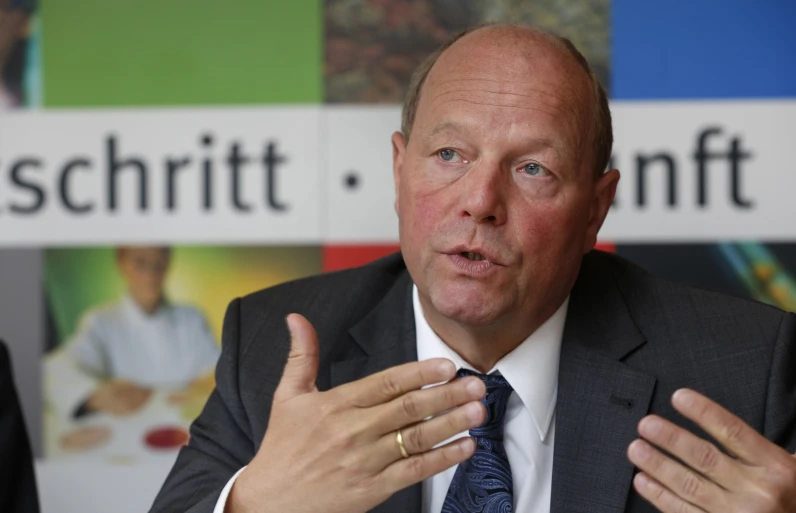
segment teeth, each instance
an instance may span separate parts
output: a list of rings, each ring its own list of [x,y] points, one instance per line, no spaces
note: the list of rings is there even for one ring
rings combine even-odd
[[[470,252],[464,252],[463,255],[467,258],[472,261],[482,261],[486,259],[480,254],[471,252]]]

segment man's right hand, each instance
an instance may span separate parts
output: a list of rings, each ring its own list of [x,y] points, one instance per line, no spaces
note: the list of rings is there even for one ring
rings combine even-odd
[[[465,437],[435,449],[435,445],[483,423],[486,411],[479,401],[485,394],[485,386],[478,377],[465,378],[423,389],[424,386],[448,381],[455,377],[455,366],[447,359],[435,359],[404,364],[321,393],[315,386],[318,367],[318,341],[314,328],[303,316],[292,314],[286,318],[291,334],[291,347],[286,368],[275,393],[268,427],[259,451],[234,484],[227,501],[225,513],[311,512],[352,513],[368,511],[401,489],[421,481],[469,458],[475,450],[473,439]],[[403,458],[395,434],[400,429],[409,458]]]
[[[136,412],[148,401],[152,394],[152,390],[140,387],[133,383],[125,380],[113,379],[104,383],[94,391],[87,401],[86,405],[89,411],[99,411],[119,416],[128,415]]]

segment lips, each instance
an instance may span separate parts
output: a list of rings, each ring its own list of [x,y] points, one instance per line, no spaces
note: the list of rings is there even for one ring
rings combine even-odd
[[[481,262],[486,261],[492,264],[499,265],[503,265],[501,258],[493,252],[482,247],[476,246],[469,246],[461,245],[444,252],[449,255],[457,255],[473,262]]]
[[[482,255],[483,254],[473,252],[462,252],[461,254],[469,260],[474,261],[482,261],[487,259]]]

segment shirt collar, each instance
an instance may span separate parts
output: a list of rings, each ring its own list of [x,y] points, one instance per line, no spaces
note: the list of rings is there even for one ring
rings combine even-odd
[[[123,308],[126,312],[137,320],[144,322],[151,322],[160,318],[167,314],[170,307],[164,297],[161,303],[153,314],[150,314],[144,311],[141,307],[132,297],[129,292],[126,292],[122,299]]]
[[[489,373],[499,373],[507,380],[530,413],[541,441],[546,439],[554,415],[557,395],[559,357],[569,300],[568,296],[555,313],[516,348],[497,362],[495,366]],[[413,304],[417,342],[418,361],[434,358],[449,358],[455,365],[457,370],[463,368],[474,370],[432,330],[425,319],[419,299],[417,287],[413,285]]]

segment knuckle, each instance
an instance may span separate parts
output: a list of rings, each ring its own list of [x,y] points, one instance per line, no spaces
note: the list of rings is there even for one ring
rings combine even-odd
[[[381,387],[385,395],[391,396],[395,396],[401,394],[401,388],[396,379],[393,373],[387,372],[382,376],[381,381]]]
[[[740,420],[734,419],[726,423],[723,429],[724,436],[728,442],[736,442],[740,441],[744,432],[744,424]]]
[[[713,446],[709,444],[705,444],[697,450],[696,460],[700,470],[707,471],[712,471],[718,466],[719,458],[718,450]]]
[[[703,484],[700,478],[694,472],[687,471],[684,476],[681,486],[681,490],[685,497],[692,499],[699,497],[703,489]]]
[[[352,443],[351,437],[344,428],[339,430],[335,430],[335,432],[330,438],[328,443],[330,447],[336,450],[341,451],[347,450],[351,447]]]
[[[678,429],[668,429],[665,437],[665,441],[666,447],[675,447],[679,440],[679,433]]]
[[[413,419],[417,418],[418,412],[419,411],[416,396],[413,394],[408,394],[401,397],[401,407],[406,417]]]
[[[407,441],[409,445],[408,449],[412,452],[420,452],[425,450],[425,434],[422,425],[417,425],[408,430]]]
[[[417,456],[412,458],[407,461],[407,471],[410,477],[414,481],[418,481],[422,479],[424,475],[426,468],[426,463],[425,458],[421,456]]]
[[[678,503],[676,507],[676,513],[694,513],[694,509],[686,502],[678,499]]]
[[[318,410],[321,417],[328,417],[332,416],[337,413],[338,409],[337,403],[333,401],[324,401],[319,405]]]
[[[444,386],[441,391],[442,395],[442,400],[445,407],[450,407],[456,404],[457,398],[454,389],[450,386]]]

